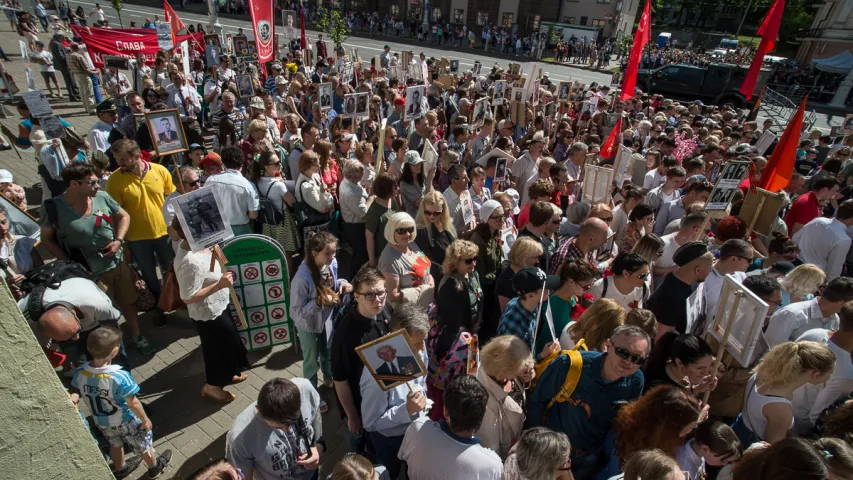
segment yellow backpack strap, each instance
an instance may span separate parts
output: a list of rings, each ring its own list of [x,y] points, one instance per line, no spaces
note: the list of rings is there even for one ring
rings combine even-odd
[[[588,351],[588,347],[584,339],[580,339],[576,344],[573,350],[578,351],[582,350],[584,351]]]
[[[546,407],[546,413],[556,403],[560,403],[568,401],[572,395],[579,382],[582,370],[583,362],[580,351],[575,350],[561,352],[569,355],[570,359],[570,368],[562,386],[557,395],[550,401]]]

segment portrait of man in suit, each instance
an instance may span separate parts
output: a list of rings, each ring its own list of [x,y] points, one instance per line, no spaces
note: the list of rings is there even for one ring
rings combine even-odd
[[[331,85],[322,84],[324,85],[320,85],[320,103],[321,109],[326,108],[331,108],[332,104],[331,91]]]
[[[179,139],[177,131],[172,127],[170,119],[166,118],[162,118],[159,122],[160,122],[160,129],[158,135],[159,143],[163,143],[175,141]]]
[[[397,351],[392,345],[383,345],[376,350],[377,356],[384,362],[376,368],[377,375],[392,376],[400,376],[402,378],[413,376],[420,372],[420,367],[418,362],[414,357],[408,356],[397,356]],[[382,380],[386,385],[390,385],[396,382],[389,380]]]
[[[411,103],[409,107],[407,112],[407,116],[415,117],[419,115],[421,110],[421,106],[420,97],[421,97],[420,90],[414,90],[412,93]]]

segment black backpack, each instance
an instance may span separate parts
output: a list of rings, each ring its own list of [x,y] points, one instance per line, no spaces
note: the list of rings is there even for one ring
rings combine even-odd
[[[264,195],[260,195],[259,202],[259,208],[257,222],[261,224],[266,224],[275,226],[281,224],[283,217],[282,213],[277,210],[273,202],[269,198],[269,194],[272,188],[275,184],[273,181],[269,186]]]
[[[31,270],[25,274],[25,278],[20,285],[21,291],[28,296],[27,310],[22,313],[31,321],[38,321],[42,314],[52,306],[44,304],[44,294],[49,289],[58,289],[62,281],[72,278],[83,278],[94,281],[92,274],[85,268],[76,262],[57,260]],[[58,304],[65,304],[65,302],[52,302]],[[70,306],[73,311],[76,307]]]

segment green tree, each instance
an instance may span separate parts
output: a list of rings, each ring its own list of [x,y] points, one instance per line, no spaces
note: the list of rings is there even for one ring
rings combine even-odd
[[[336,10],[324,9],[318,12],[318,17],[315,25],[317,29],[327,35],[335,45],[335,51],[342,55],[344,51],[343,44],[348,38],[351,32],[343,16]]]
[[[120,24],[120,25],[123,29],[123,25],[121,17],[121,9],[123,8],[123,4],[122,0],[111,0],[111,4],[114,9],[116,10]]]

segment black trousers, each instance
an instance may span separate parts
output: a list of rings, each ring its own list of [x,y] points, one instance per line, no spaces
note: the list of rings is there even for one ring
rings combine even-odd
[[[353,250],[353,255],[348,269],[347,270],[347,275],[342,277],[346,279],[351,280],[362,266],[368,262],[368,258],[365,233],[365,223],[355,223],[341,222],[344,237],[351,246]]]
[[[233,377],[239,375],[250,366],[246,355],[247,351],[240,338],[230,312],[230,305],[220,315],[209,321],[193,320],[199,334],[205,368],[206,383],[212,386],[223,387],[232,383]]]

